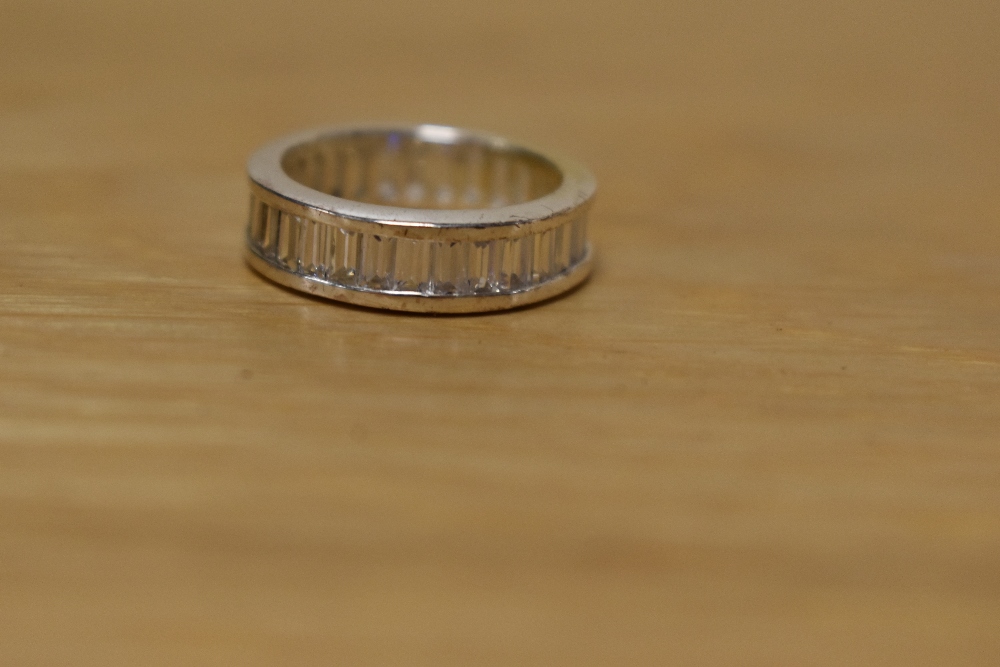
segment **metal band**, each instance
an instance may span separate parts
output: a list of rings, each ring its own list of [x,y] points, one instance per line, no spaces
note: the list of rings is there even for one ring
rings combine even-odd
[[[587,237],[587,216],[596,184],[587,169],[569,160],[552,158],[492,135],[440,126],[422,125],[411,127],[361,127],[320,130],[287,137],[262,148],[250,158],[251,205],[247,239],[247,260],[254,269],[280,284],[320,296],[365,306],[418,312],[467,313],[511,308],[550,298],[584,281],[591,267],[591,253]]]

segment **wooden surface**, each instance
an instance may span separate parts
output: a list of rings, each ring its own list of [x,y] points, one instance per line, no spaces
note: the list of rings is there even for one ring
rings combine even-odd
[[[1,0],[0,19],[0,663],[7,665],[997,665],[1000,651],[1000,52],[996,2],[855,0],[821,3],[711,1],[518,3],[97,1]],[[602,189],[592,225],[600,263],[590,283],[562,300],[509,314],[443,318],[391,315],[308,299],[261,280],[239,258],[247,197],[243,160],[266,139],[313,125],[379,119],[444,122],[490,130],[570,154],[593,167]]]

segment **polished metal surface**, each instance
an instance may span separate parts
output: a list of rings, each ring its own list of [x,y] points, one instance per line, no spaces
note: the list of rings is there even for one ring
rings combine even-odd
[[[286,137],[260,149],[249,161],[251,203],[247,239],[247,260],[253,268],[277,283],[316,295],[364,306],[417,312],[468,313],[512,308],[550,298],[584,281],[591,268],[591,252],[587,237],[587,218],[596,185],[587,169],[569,160],[553,158],[489,134],[435,125],[377,126],[324,129]]]

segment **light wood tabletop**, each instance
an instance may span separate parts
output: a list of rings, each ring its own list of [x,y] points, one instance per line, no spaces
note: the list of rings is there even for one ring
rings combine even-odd
[[[989,0],[554,2],[238,0],[0,0],[0,665],[701,665],[999,665],[1000,646],[1000,10]],[[240,257],[247,210],[246,157],[267,140],[310,126],[378,120],[443,123],[492,131],[574,157],[593,168],[600,187],[591,223],[597,270],[583,288],[541,306],[482,317],[391,315],[306,297],[263,280]]]

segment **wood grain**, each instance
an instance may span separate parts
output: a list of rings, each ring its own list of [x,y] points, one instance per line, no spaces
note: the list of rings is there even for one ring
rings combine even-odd
[[[0,663],[12,665],[996,665],[1000,649],[1000,87],[997,3],[983,1],[701,2],[263,2],[3,0],[0,4],[0,621]],[[381,119],[442,122],[490,130],[573,155],[595,169],[601,188],[593,225],[599,268],[583,289],[540,307],[481,317],[400,316],[330,304],[278,288],[254,275],[239,258],[247,195],[243,161],[257,145],[282,133],[314,125]]]

